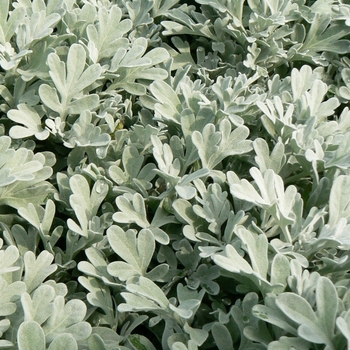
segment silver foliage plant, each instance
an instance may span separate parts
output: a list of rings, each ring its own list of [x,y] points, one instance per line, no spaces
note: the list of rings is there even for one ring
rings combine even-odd
[[[197,0],[190,2],[175,0],[1,0],[0,5],[0,349],[27,350],[124,350],[195,350],[199,349],[340,350],[350,348],[350,109],[350,4],[343,0]]]

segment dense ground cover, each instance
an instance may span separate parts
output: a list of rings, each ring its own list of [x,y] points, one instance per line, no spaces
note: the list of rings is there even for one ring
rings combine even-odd
[[[0,9],[0,348],[27,350],[198,349],[340,350],[350,348],[350,113],[350,6],[347,1],[319,0],[197,0],[192,3],[176,0],[16,0],[1,0]]]

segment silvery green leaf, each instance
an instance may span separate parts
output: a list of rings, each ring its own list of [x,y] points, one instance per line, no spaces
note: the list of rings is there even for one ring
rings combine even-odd
[[[315,305],[315,296],[314,291],[317,284],[321,276],[318,272],[310,272],[305,268],[309,265],[307,264],[303,266],[300,261],[294,259],[290,261],[290,268],[291,274],[288,278],[288,284],[292,292],[297,294],[301,296],[307,300],[311,305]]]
[[[291,347],[296,350],[309,350],[310,348],[310,343],[306,341],[303,339],[296,337],[291,337],[281,336],[278,341],[274,341],[270,343],[269,342],[268,349],[271,350],[287,350],[291,349]]]
[[[132,3],[128,2],[126,4],[127,9],[130,17],[135,27],[141,25],[149,25],[153,23],[153,19],[150,15],[149,12],[152,8],[154,4],[155,3],[149,2],[143,2],[139,0],[137,0]]]
[[[169,304],[169,302],[167,298],[160,288],[153,282],[151,281],[147,278],[140,276],[137,283],[135,284],[127,284],[126,288],[128,291],[140,296],[142,296],[158,304],[161,308],[165,309]]]
[[[279,288],[277,288],[273,291],[277,294],[280,293],[284,291],[287,285],[287,278],[288,278],[290,274],[289,261],[287,257],[285,255],[281,254],[276,254],[272,260],[270,276],[271,276],[270,280],[272,284],[279,284],[283,285]]]
[[[93,223],[98,219],[96,216],[98,210],[102,202],[108,193],[109,187],[105,181],[101,180],[97,180],[94,184],[91,190],[88,182],[85,177],[79,174],[74,174],[69,180],[69,182],[72,193],[69,198],[70,205],[74,210],[80,226],[75,223],[71,218],[67,220],[68,227],[73,231],[78,233],[79,235],[87,237],[92,228]]]
[[[247,274],[253,274],[253,269],[246,260],[241,257],[233,246],[227,245],[225,248],[224,253],[216,254],[212,257],[214,262],[219,266],[231,272],[241,273],[243,272]]]
[[[97,344],[101,344],[101,341],[108,350],[112,349],[114,347],[122,341],[122,337],[118,335],[118,333],[110,328],[104,327],[93,327],[92,329],[92,333],[88,340],[89,347],[90,345],[90,337],[94,337]],[[103,347],[99,348],[93,348],[92,346],[91,350],[104,350]],[[97,342],[97,338],[98,339],[102,340]]]
[[[196,190],[194,187],[190,186],[176,185],[175,188],[177,193],[180,197],[181,198],[186,199],[188,200],[193,198],[196,194]]]
[[[60,350],[64,349],[69,350],[78,350],[78,346],[77,342],[74,337],[70,334],[69,333],[67,334],[63,334],[59,335],[52,341],[47,349],[48,350]]]
[[[22,8],[16,9],[9,13],[9,9],[10,1],[6,0],[1,2],[0,7],[0,45],[4,45],[9,41],[16,31],[18,27],[22,22],[25,15],[25,10]]]
[[[69,300],[66,304],[63,296],[57,296],[54,300],[54,310],[42,327],[46,336],[46,341],[51,342],[60,335],[66,333],[71,334],[75,340],[83,340],[88,338],[91,333],[91,326],[88,322],[82,321],[85,319],[87,308],[83,301],[76,299]]]
[[[183,11],[182,12],[179,8],[175,8],[168,11],[167,16],[175,21],[161,21],[162,25],[167,29],[162,33],[165,35],[177,34],[175,35],[184,34],[197,35],[206,37],[215,41],[218,41],[212,31],[212,24],[204,17],[197,17],[191,18],[192,13],[187,13]]]
[[[260,319],[265,322],[270,323],[283,329],[292,335],[297,336],[297,326],[295,323],[291,322],[289,318],[282,312],[276,304],[276,296],[273,294],[267,296],[264,300],[265,305],[255,304],[252,309],[252,314],[256,317]]]
[[[143,228],[148,228],[150,225],[148,221],[147,216],[144,200],[139,193],[135,193],[130,199],[126,196],[120,196],[116,198],[116,203],[120,211],[113,214],[113,220],[119,223],[130,223],[135,222],[139,226]]]
[[[61,16],[57,13],[47,14],[45,10],[34,11],[30,17],[26,17],[19,27],[16,40],[18,47],[22,50],[30,48],[32,44],[50,35],[53,31],[53,27],[61,20]]]
[[[310,89],[315,81],[318,77],[317,73],[312,71],[311,67],[307,65],[303,65],[299,70],[295,68],[294,67],[291,73],[291,86],[293,94],[293,98],[296,102],[304,93]]]
[[[165,295],[159,287],[154,283],[148,279],[144,277],[140,276],[138,280],[137,284],[131,283],[127,284],[126,288],[128,292],[122,292],[121,294],[127,303],[118,304],[118,312],[139,311],[151,311],[164,310],[168,308],[169,302]]]
[[[11,230],[6,228],[3,232],[4,237],[6,241],[11,242],[11,246],[17,246],[19,251],[22,256],[29,250],[35,252],[37,245],[37,237],[38,231],[33,228],[28,228],[28,232],[20,225],[17,224],[12,226]]]
[[[304,339],[312,343],[321,344],[325,344],[331,348],[335,348],[334,330],[336,317],[338,300],[335,288],[332,282],[327,277],[321,277],[318,281],[316,287],[316,313],[307,301],[301,297],[293,293],[283,293],[278,296],[276,300],[276,304],[290,319],[299,324],[298,331],[298,335]]]
[[[336,167],[342,169],[347,169],[349,165],[350,157],[347,151],[347,148],[348,150],[350,144],[349,140],[350,132],[346,132],[342,137],[335,151],[332,151],[326,152],[325,161],[325,168],[329,168]]]
[[[254,316],[252,311],[259,302],[259,298],[257,294],[253,292],[250,292],[245,295],[242,301],[240,300],[232,306],[228,315],[226,315],[221,311],[218,320],[225,325],[231,319],[227,319],[227,316],[232,317],[233,320],[237,325],[240,332],[240,347],[250,349],[254,348],[259,349],[264,349],[266,345],[272,340],[269,329],[266,327],[266,323],[262,322]]]
[[[97,147],[102,148],[108,146],[111,140],[110,134],[103,133],[100,127],[96,126],[92,123],[92,119],[91,112],[85,109],[80,115],[80,116],[74,123],[69,131],[65,133],[64,141],[64,145],[69,148],[82,147]],[[83,98],[79,100],[80,102]]]
[[[93,334],[95,333],[91,334],[89,338],[88,337],[88,342],[89,350],[107,350],[104,340],[97,334]]]
[[[53,300],[55,296],[55,292],[54,288],[48,285],[40,285],[32,294],[32,296],[27,293],[22,294],[21,299],[21,303],[23,308],[24,314],[24,321],[34,321],[41,325],[44,323],[54,310]]]
[[[314,243],[311,247],[315,245],[314,250],[319,250],[320,248],[317,249],[317,242],[321,248],[322,246],[327,247],[336,247],[343,250],[347,250],[350,245],[349,232],[350,226],[347,222],[347,218],[339,218],[336,224],[331,225],[327,224],[322,227],[319,234],[318,241]]]
[[[199,256],[195,253],[196,249],[196,247],[193,248],[189,241],[187,239],[183,239],[179,241],[174,243],[174,249],[177,250],[175,254],[178,259],[181,263],[188,271],[195,271],[199,262]]]
[[[151,92],[159,102],[155,104],[155,111],[161,115],[165,119],[180,125],[181,102],[172,87],[165,82],[161,80],[157,80],[151,84],[149,88]]]
[[[269,292],[276,290],[284,289],[285,281],[281,284],[279,279],[273,283],[267,280],[268,262],[269,264],[267,252],[268,247],[266,235],[263,234],[257,235],[242,227],[237,230],[237,233],[243,244],[242,248],[248,252],[250,263],[243,257],[242,257],[234,246],[230,244],[226,245],[223,252],[213,254],[211,257],[215,264],[226,270],[235,274],[234,278],[245,283],[250,280],[253,285],[253,291],[256,287],[265,295]],[[282,275],[286,273],[283,268]]]
[[[93,43],[96,48],[98,55],[94,61],[95,64],[102,59],[111,57],[116,50],[122,46],[126,45],[128,41],[124,38],[122,38],[132,27],[132,21],[129,19],[125,19],[121,20],[122,16],[122,11],[117,5],[113,5],[108,9],[104,7],[100,7],[98,10],[98,25],[89,24],[86,30],[89,41]]]
[[[188,324],[186,321],[184,328],[184,329],[190,336],[191,341],[197,345],[200,346],[204,343],[208,336],[209,335],[207,331],[203,329],[194,328],[188,325]]]
[[[2,246],[3,242],[1,239],[0,248],[1,248],[0,253],[0,276],[7,273],[11,273],[12,272],[20,269],[19,266],[15,266],[16,261],[19,259],[19,250],[13,245],[8,246],[5,250]]]
[[[44,250],[36,257],[35,257],[34,253],[30,251],[26,252],[24,256],[24,261],[25,273],[22,281],[26,284],[28,294],[35,289],[50,275],[57,270],[57,264],[52,264],[53,259],[53,255],[48,252]]]
[[[195,180],[195,184],[202,197],[199,201],[201,205],[195,204],[193,207],[194,212],[200,217],[206,220],[209,224],[208,229],[220,237],[221,235],[221,228],[223,224],[227,221],[231,207],[230,203],[227,199],[227,192],[222,190],[219,184],[210,184],[207,189],[204,184],[201,180]]]
[[[264,114],[262,117],[262,122],[265,128],[273,139],[278,139],[279,136],[284,140],[289,138],[291,134],[296,128],[292,121],[292,118],[295,107],[294,104],[289,104],[287,108],[283,105],[281,98],[278,96],[274,96],[273,100],[267,99],[264,103],[260,101],[255,102]]]
[[[108,87],[108,91],[122,88],[132,94],[139,95],[143,95],[146,93],[146,89],[145,85],[149,85],[150,81],[156,81],[165,79],[168,77],[168,73],[165,69],[154,66],[167,60],[169,56],[168,52],[163,48],[157,47],[146,53],[148,43],[146,39],[142,37],[137,37],[129,48],[121,47],[117,50],[111,61],[110,69],[108,71],[108,76],[114,78],[112,84]],[[140,82],[135,82],[136,80]]]
[[[98,96],[94,94],[83,96],[84,103],[79,105],[79,97],[77,97],[81,91],[85,89],[97,80],[101,73],[101,68],[99,64],[92,65],[85,69],[86,52],[81,44],[73,44],[69,49],[66,62],[62,61],[56,53],[51,53],[48,57],[49,72],[55,87],[51,87],[46,84],[42,84],[39,89],[39,95],[44,104],[55,112],[59,113],[60,117],[64,119],[68,113],[78,114],[86,109],[92,110],[97,107],[99,100]]]
[[[110,166],[108,170],[108,174],[113,181],[118,185],[122,185],[130,187],[135,190],[142,193],[144,197],[148,196],[148,191],[152,186],[151,180],[153,179],[156,174],[154,171],[155,167],[154,163],[148,163],[143,165],[145,157],[139,153],[137,147],[133,146],[125,146],[122,157],[124,171],[121,166],[114,165]]]
[[[31,203],[28,204],[27,207],[23,207],[18,209],[18,213],[39,231],[41,231],[44,235],[48,235],[55,215],[55,203],[50,199],[46,202],[45,209],[39,205],[35,205]]]
[[[152,14],[155,18],[164,14],[172,7],[176,5],[179,1],[177,0],[166,0],[164,1],[156,0],[154,3],[152,10]]]
[[[196,188],[192,185],[190,185],[191,182],[203,177],[205,177],[210,174],[210,170],[206,168],[202,168],[202,169],[197,170],[194,172],[187,175],[184,175],[175,187],[176,191],[181,198],[186,199],[188,200],[193,198],[196,194],[197,193]]]
[[[29,50],[25,50],[21,51],[18,53],[16,53],[10,42],[6,42],[4,46],[0,44],[0,65],[3,70],[8,71],[12,69],[16,69],[16,68],[20,63],[23,57],[24,58],[30,52]]]
[[[347,86],[341,86],[338,91],[340,97],[341,97],[344,99],[349,100],[350,98],[350,88],[349,90],[350,84],[350,79],[349,81],[350,73],[350,69],[348,68],[343,68],[341,72],[341,76],[346,85]]]
[[[18,346],[19,350],[45,350],[45,335],[43,330],[37,322],[33,321],[27,321],[20,324],[18,331],[17,337],[18,341]]]
[[[135,146],[128,146],[124,149],[123,154],[123,158],[122,158],[125,171],[131,179],[137,177],[137,176],[141,169],[144,160],[144,156],[140,154]]]
[[[85,273],[86,275],[100,279],[106,284],[113,284],[111,277],[107,271],[107,263],[103,254],[100,250],[94,247],[90,247],[85,250],[86,256],[90,262],[86,261],[80,261],[77,266],[79,270]]]
[[[188,343],[186,346],[184,343],[180,342],[174,342],[172,345],[171,349],[174,350],[198,350],[198,347],[195,342],[190,339],[188,342]]]
[[[122,280],[127,280],[129,277],[137,275],[141,276],[145,276],[155,248],[155,244],[153,235],[150,230],[145,229],[140,231],[137,237],[135,231],[128,230],[126,233],[120,227],[113,225],[108,229],[107,234],[108,240],[112,248],[125,262],[118,261],[110,263],[107,268],[108,273]]]
[[[34,78],[34,77],[38,77],[42,79],[49,79],[50,75],[49,74],[49,70],[46,64],[47,58],[49,54],[54,52],[53,48],[48,46],[48,43],[45,41],[39,41],[31,47],[30,53],[28,53],[26,63],[25,65],[20,65],[17,71],[21,74],[22,80],[27,82]],[[27,103],[32,106],[35,101],[39,102],[38,96],[36,95],[34,100],[34,95],[31,101]]]
[[[8,330],[11,325],[11,324],[10,320],[6,318],[7,319],[2,319],[0,322],[0,337],[2,337],[4,333]],[[3,346],[6,344],[0,344]],[[12,342],[11,344],[13,345]],[[8,343],[7,345],[9,345]]]
[[[291,185],[284,192],[284,184],[282,178],[276,174],[273,170],[269,169],[265,171],[263,176],[257,168],[253,167],[250,172],[255,181],[256,184],[259,188],[261,194],[259,194],[251,183],[244,179],[239,181],[233,172],[228,172],[227,176],[230,184],[230,190],[233,196],[238,197],[238,198],[255,204],[265,209],[276,221],[280,226],[286,241],[291,243],[292,239],[289,230],[288,225],[293,224],[295,220],[295,214],[293,211],[293,204],[298,201],[300,197],[295,186]]]
[[[216,295],[220,292],[220,287],[218,283],[213,281],[220,276],[220,270],[218,266],[212,266],[209,268],[206,264],[202,264],[197,267],[196,271],[189,276],[186,280],[189,287],[192,288],[192,286],[200,285],[208,294],[212,295]]]
[[[6,136],[2,136],[0,139],[1,145],[0,145],[3,156],[1,160],[1,181],[2,179],[1,187],[3,187],[12,184],[16,181],[27,181],[35,179],[35,174],[43,168],[42,163],[39,159],[35,159],[33,152],[24,148],[22,148],[15,150],[9,147],[11,142],[10,138]]]
[[[90,291],[87,295],[87,299],[90,304],[103,310],[104,314],[99,315],[100,319],[100,324],[106,324],[112,327],[116,322],[116,317],[113,305],[113,301],[110,292],[109,288],[103,284],[97,279],[93,277],[87,277],[80,276],[78,279],[80,284],[84,287]]]
[[[145,274],[147,275],[144,276],[153,281],[163,281],[164,277],[167,277],[167,275],[169,271],[169,265],[167,264],[160,264],[147,273]]]
[[[16,125],[11,128],[9,133],[12,138],[24,138],[29,137],[34,135],[38,140],[46,140],[49,136],[49,132],[41,126],[41,118],[34,108],[29,106],[25,104],[19,104],[16,110],[10,110],[8,113],[8,117],[15,122],[25,126]]]
[[[310,56],[316,56],[316,53],[322,51],[329,51],[344,54],[348,52],[349,40],[342,39],[346,34],[346,27],[336,24],[329,25],[331,21],[331,16],[327,13],[316,13],[311,26],[307,33],[305,40],[300,50]],[[336,45],[333,44],[336,42]]]
[[[337,224],[341,218],[349,219],[350,213],[349,199],[350,177],[346,175],[339,175],[334,181],[331,189],[329,201],[329,219],[328,224],[332,226]]]
[[[152,135],[151,134],[151,138],[153,146],[153,154],[157,162],[160,172],[157,172],[161,177],[163,172],[167,177],[166,179],[170,181],[174,186],[178,181],[178,177],[181,170],[181,164],[179,159],[174,157],[170,146],[166,143],[162,144],[158,136]]]
[[[200,242],[200,240],[195,235],[196,232],[202,230],[200,229],[203,225],[205,221],[201,218],[194,212],[192,204],[188,201],[184,199],[180,198],[175,200],[172,205],[174,212],[175,216],[180,222],[185,224],[183,231],[185,237],[192,241]]]
[[[247,153],[252,149],[251,145],[251,141],[247,140],[246,139],[249,133],[249,129],[244,126],[239,126],[231,132],[231,123],[225,118],[219,125],[219,130],[215,132],[215,128],[214,124],[209,124],[205,126],[202,133],[196,131],[193,133],[192,140],[198,150],[199,155],[202,162],[203,166],[210,169],[214,169],[222,160],[229,156]]]
[[[286,161],[285,150],[283,143],[279,140],[274,147],[270,155],[269,148],[267,143],[264,139],[258,138],[253,141],[253,146],[256,153],[255,161],[258,165],[261,172],[264,173],[264,171],[268,169],[272,169],[277,175],[281,170]]]
[[[327,92],[328,88],[327,84],[317,79],[313,84],[311,88],[305,95],[310,113],[311,116],[317,116],[317,118],[324,118],[334,114],[334,110],[339,106],[339,102],[337,98],[331,98],[324,102],[322,102]]]
[[[8,316],[12,314],[16,311],[17,307],[16,303],[20,298],[22,294],[26,291],[26,286],[24,282],[20,281],[16,281],[12,283],[8,283],[1,275],[0,277],[0,290],[1,294],[0,305],[0,316]]]
[[[187,41],[183,41],[179,36],[175,36],[171,38],[172,46],[168,45],[167,43],[163,43],[162,47],[166,48],[170,55],[173,60],[172,66],[172,70],[179,70],[180,68],[189,67],[193,68],[198,67],[191,53],[190,45]]]
[[[3,171],[0,171],[0,182],[4,176],[5,183],[0,190],[0,204],[5,204],[16,208],[25,207],[29,203],[38,204],[42,204],[44,200],[53,190],[52,185],[46,181],[52,174],[52,167],[48,163],[50,153],[45,154],[41,153],[34,154],[31,150],[20,148],[18,150],[8,149],[9,144],[6,136],[0,137],[0,149],[4,150],[4,158],[2,164],[7,166],[2,168]]]
[[[229,331],[226,327],[226,326],[218,322],[216,322],[212,325],[211,330],[212,334],[214,338],[215,342],[216,345],[219,350],[228,350],[233,349],[233,343],[232,338]]]
[[[336,321],[336,325],[346,339],[347,340],[347,344],[349,347],[350,341],[350,336],[349,317],[349,309],[345,314],[339,317],[337,317]]]
[[[262,234],[258,235],[253,234],[252,232],[248,230],[243,227],[239,227],[236,234],[240,238],[243,243],[242,248],[248,252],[250,259],[251,264],[253,269],[260,274],[263,278],[267,278],[268,264],[269,264],[268,259],[267,253],[268,247],[268,242],[266,236]]]

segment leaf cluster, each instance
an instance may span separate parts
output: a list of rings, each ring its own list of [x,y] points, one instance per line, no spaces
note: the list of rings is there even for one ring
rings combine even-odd
[[[0,1],[0,347],[5,349],[174,350],[290,349],[339,350],[350,348],[350,252],[350,142],[350,60],[350,9],[348,3],[332,0],[303,1],[277,0],[198,0],[188,3],[178,0],[76,0]]]

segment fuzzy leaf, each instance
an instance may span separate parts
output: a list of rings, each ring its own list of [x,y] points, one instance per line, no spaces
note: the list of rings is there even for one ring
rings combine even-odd
[[[48,348],[48,350],[60,350],[64,349],[69,350],[76,350],[78,349],[78,345],[76,341],[72,335],[68,334],[62,334],[58,336],[53,340]]]
[[[293,293],[282,293],[277,298],[276,303],[281,310],[291,319],[295,322],[300,325],[298,329],[298,335],[304,339],[312,343],[321,344],[325,344],[331,348],[335,348],[334,337],[334,329],[338,303],[336,290],[332,282],[327,277],[322,277],[317,281],[316,292],[316,304],[317,308],[316,312],[313,311],[310,305],[305,299],[298,295]]]
[[[334,180],[330,194],[329,205],[329,219],[328,224],[332,226],[337,224],[341,218],[346,218],[348,221],[350,218],[350,207],[349,203],[350,193],[350,176],[341,175]]]
[[[48,138],[49,134],[48,130],[42,128],[41,124],[42,124],[40,115],[36,111],[35,109],[25,104],[18,104],[17,110],[13,109],[8,112],[8,117],[15,122],[25,125],[21,126],[16,125],[11,128],[9,133],[12,138],[24,138],[29,137],[34,135],[38,140],[44,140]]]
[[[129,230],[125,232],[117,226],[111,226],[107,233],[108,241],[113,249],[130,267],[124,263],[120,262],[113,262],[109,264],[107,269],[110,274],[124,280],[134,275],[145,275],[153,254],[155,248],[155,244],[153,234],[148,230],[141,230],[136,238],[136,232]]]
[[[86,305],[81,300],[75,299],[69,300],[65,305],[64,296],[57,296],[54,301],[54,310],[43,326],[43,329],[46,335],[46,341],[50,342],[60,335],[66,333],[71,334],[75,340],[83,340],[88,338],[91,333],[91,326],[88,322],[83,321],[86,315]]]
[[[23,322],[19,327],[18,332],[18,344],[19,350],[45,350],[45,336],[43,330],[37,322],[33,321]]]
[[[43,250],[36,259],[33,252],[29,251],[25,253],[24,257],[25,273],[23,280],[27,287],[27,292],[32,292],[36,288],[50,275],[57,269],[57,265],[52,263],[53,259],[53,255],[48,252]]]
[[[198,150],[203,166],[210,169],[214,169],[222,160],[229,156],[247,153],[252,149],[251,145],[251,141],[247,140],[246,139],[249,134],[249,129],[244,126],[240,126],[231,132],[231,123],[225,118],[219,125],[219,131],[215,131],[215,127],[212,123],[205,126],[202,133],[196,131],[193,133],[192,140]]]
[[[116,5],[114,5],[109,9],[102,7],[98,9],[98,27],[92,24],[88,25],[86,30],[90,43],[93,43],[98,53],[98,57],[93,61],[97,64],[101,59],[110,57],[119,48],[121,44],[123,45],[126,40],[121,37],[132,28],[132,21],[129,19],[125,19],[121,20],[122,16],[122,10]]]
[[[218,322],[215,322],[212,327],[211,330],[213,336],[217,347],[220,350],[229,350],[233,349],[233,342],[230,333],[226,327],[222,324]]]
[[[99,101],[98,96],[93,94],[85,97],[86,101],[84,104],[77,106],[78,94],[97,80],[101,73],[101,67],[97,64],[92,65],[85,69],[86,52],[80,44],[73,44],[69,49],[66,62],[60,60],[60,57],[55,53],[51,53],[48,57],[49,72],[55,87],[53,88],[46,84],[42,84],[39,89],[39,95],[42,100],[49,108],[58,113],[63,120],[68,113],[72,113],[77,114],[86,109],[93,109],[97,106]]]
[[[25,14],[25,10],[22,8],[15,9],[13,12],[12,10],[9,17],[9,8],[10,0],[5,0],[1,1],[0,8],[0,45],[4,45],[9,41],[16,31],[18,27],[23,21]]]

